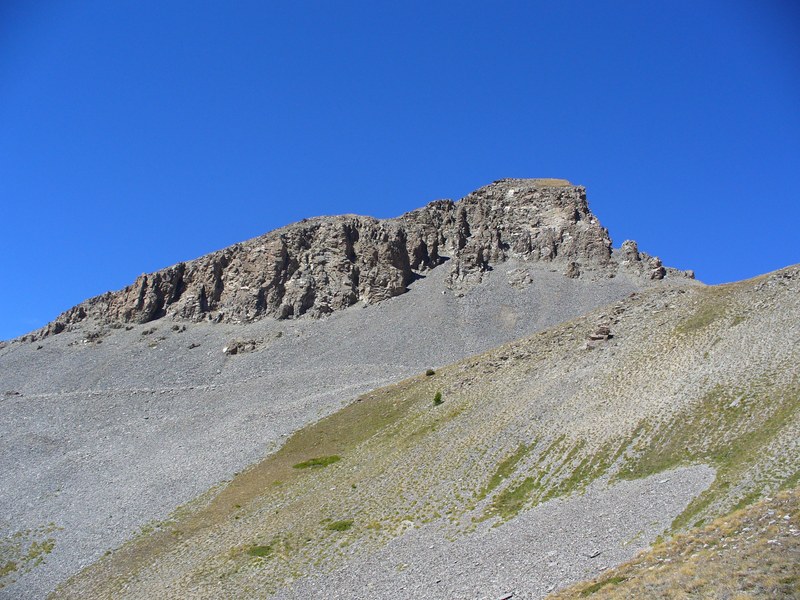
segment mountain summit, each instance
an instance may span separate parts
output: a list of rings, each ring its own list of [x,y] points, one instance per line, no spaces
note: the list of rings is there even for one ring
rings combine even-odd
[[[665,268],[657,258],[639,252],[635,242],[627,241],[615,253],[608,232],[589,209],[584,188],[559,179],[502,179],[471,193],[459,201],[439,200],[396,218],[383,220],[351,215],[307,219],[205,256],[141,276],[126,289],[97,296],[63,313],[33,337],[52,335],[84,321],[104,325],[148,322],[165,317],[180,321],[249,322],[267,316],[285,320],[303,315],[320,317],[358,303],[371,304],[406,293],[412,281],[439,267],[448,269],[448,287],[461,288],[481,281],[483,274],[511,258],[532,263],[544,263],[561,270],[566,277],[613,277],[620,271],[647,279],[694,277],[692,273]]]
[[[349,216],[311,218],[203,257],[143,276],[126,289],[85,301],[42,330],[0,345],[0,474],[0,597],[201,597],[501,597],[514,589],[520,598],[539,598],[630,558],[662,535],[690,529],[784,487],[796,487],[798,426],[798,269],[794,267],[741,284],[708,287],[624,242],[618,249],[587,205],[585,189],[562,180],[503,179],[455,201],[439,200],[394,219]]]

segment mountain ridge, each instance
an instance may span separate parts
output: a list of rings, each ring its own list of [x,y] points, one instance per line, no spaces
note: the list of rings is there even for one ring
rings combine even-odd
[[[354,215],[325,216],[305,219],[206,255],[141,276],[124,289],[95,296],[62,313],[52,323],[22,338],[31,342],[82,324],[113,326],[150,322],[166,317],[176,321],[250,322],[265,317],[288,319],[305,315],[318,318],[358,303],[371,304],[406,293],[412,281],[449,262],[448,286],[457,290],[480,282],[484,273],[512,258],[550,264],[572,278],[591,276],[613,277],[620,271],[647,279],[694,278],[693,272],[664,267],[659,259],[639,251],[635,241],[625,241],[619,249],[613,250],[610,236],[589,208],[584,187],[553,179],[501,179],[469,194],[457,202],[440,199],[395,218],[383,219]]]
[[[141,308],[118,321],[126,297],[111,294],[57,334],[0,345],[0,402],[0,468],[18,483],[0,488],[0,568],[0,597],[38,598],[57,589],[56,596],[188,597],[221,594],[220,575],[230,595],[278,593],[282,597],[374,597],[360,585],[367,571],[386,597],[499,595],[513,583],[521,597],[536,597],[596,574],[597,568],[626,560],[657,537],[702,523],[797,480],[798,457],[797,303],[800,268],[796,266],[732,285],[706,286],[640,252],[633,241],[613,249],[608,234],[588,209],[584,189],[561,181],[500,180],[456,202],[440,200],[389,221],[353,216],[311,218],[219,252],[237,254],[219,274],[225,284],[219,302],[237,304],[245,277],[262,278],[263,253],[250,253],[265,240],[295,240],[304,256],[293,268],[298,280],[358,276],[371,298],[316,315],[322,287],[302,314],[258,315],[249,320],[213,311],[181,318],[181,298],[143,323]],[[385,256],[405,255],[413,279],[403,289],[401,273]],[[348,259],[345,225],[358,232]],[[360,276],[369,264],[376,269],[371,280]],[[498,579],[495,560],[509,567]],[[551,561],[559,568],[536,571]]]

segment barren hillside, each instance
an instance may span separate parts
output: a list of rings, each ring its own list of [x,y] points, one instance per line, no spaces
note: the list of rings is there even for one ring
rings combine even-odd
[[[281,449],[227,484],[184,508],[85,571],[59,590],[64,597],[190,598],[258,596],[348,598],[391,597],[538,597],[621,562],[657,539],[706,522],[796,482],[800,460],[800,381],[795,366],[800,358],[800,269],[795,267],[746,282],[710,288],[656,289],[638,294],[532,336],[358,397],[357,402],[294,434]]]
[[[133,598],[280,597],[490,597],[539,598],[627,560],[657,539],[706,522],[784,487],[798,485],[800,268],[794,267],[735,285],[707,287],[626,242],[616,249],[588,205],[584,189],[562,180],[501,180],[454,202],[445,199],[389,221],[354,216],[314,218],[138,279],[130,287],[85,301],[37,332],[0,345],[0,597],[16,598],[65,597]]]

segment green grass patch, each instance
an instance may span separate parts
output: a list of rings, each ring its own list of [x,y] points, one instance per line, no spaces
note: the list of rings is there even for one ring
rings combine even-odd
[[[332,531],[341,532],[346,531],[352,528],[354,521],[352,520],[339,520],[331,522],[326,525],[326,529]]]
[[[620,576],[614,576],[600,581],[599,581],[587,587],[580,592],[580,597],[586,597],[592,595],[604,587],[611,585],[617,585],[627,580],[627,578]]]
[[[490,515],[495,514],[506,520],[516,516],[527,504],[532,494],[539,487],[539,480],[532,477],[526,477],[521,483],[516,486],[507,488],[500,492],[494,500],[490,509]]]
[[[529,446],[522,443],[514,453],[509,456],[499,463],[495,471],[487,484],[478,494],[478,500],[482,500],[495,490],[498,486],[512,474],[516,468],[517,464],[524,458],[535,444]]]
[[[443,403],[441,391],[437,391],[434,396],[433,400],[433,404],[436,406],[440,405]]]
[[[294,470],[295,469],[322,468],[335,463],[341,460],[340,455],[332,455],[328,456],[325,456],[313,458],[307,460],[293,465]]]
[[[272,549],[271,545],[255,545],[248,548],[247,553],[249,556],[262,558],[269,557],[272,553]]]

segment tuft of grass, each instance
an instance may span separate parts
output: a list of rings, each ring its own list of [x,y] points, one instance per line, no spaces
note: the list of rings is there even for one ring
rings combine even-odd
[[[507,457],[499,463],[494,473],[485,487],[478,493],[478,500],[482,500],[492,492],[505,480],[512,475],[517,465],[520,461],[530,450],[532,446],[521,444],[514,453]]]
[[[328,466],[341,460],[340,455],[329,455],[331,456],[315,457],[293,465],[294,470],[295,469],[322,468]]]
[[[259,557],[261,558],[270,556],[272,553],[272,549],[271,545],[254,545],[247,549],[247,554],[253,557]]]
[[[331,531],[335,531],[339,532],[346,531],[352,528],[353,524],[353,520],[340,520],[331,522],[326,525],[326,529]]]
[[[610,585],[616,585],[626,581],[626,577],[617,576],[613,576],[606,579],[604,579],[588,586],[580,592],[580,597],[586,597],[591,595],[603,588]]]
[[[441,405],[443,403],[441,391],[437,391],[434,396],[433,401],[433,405],[437,406]]]

